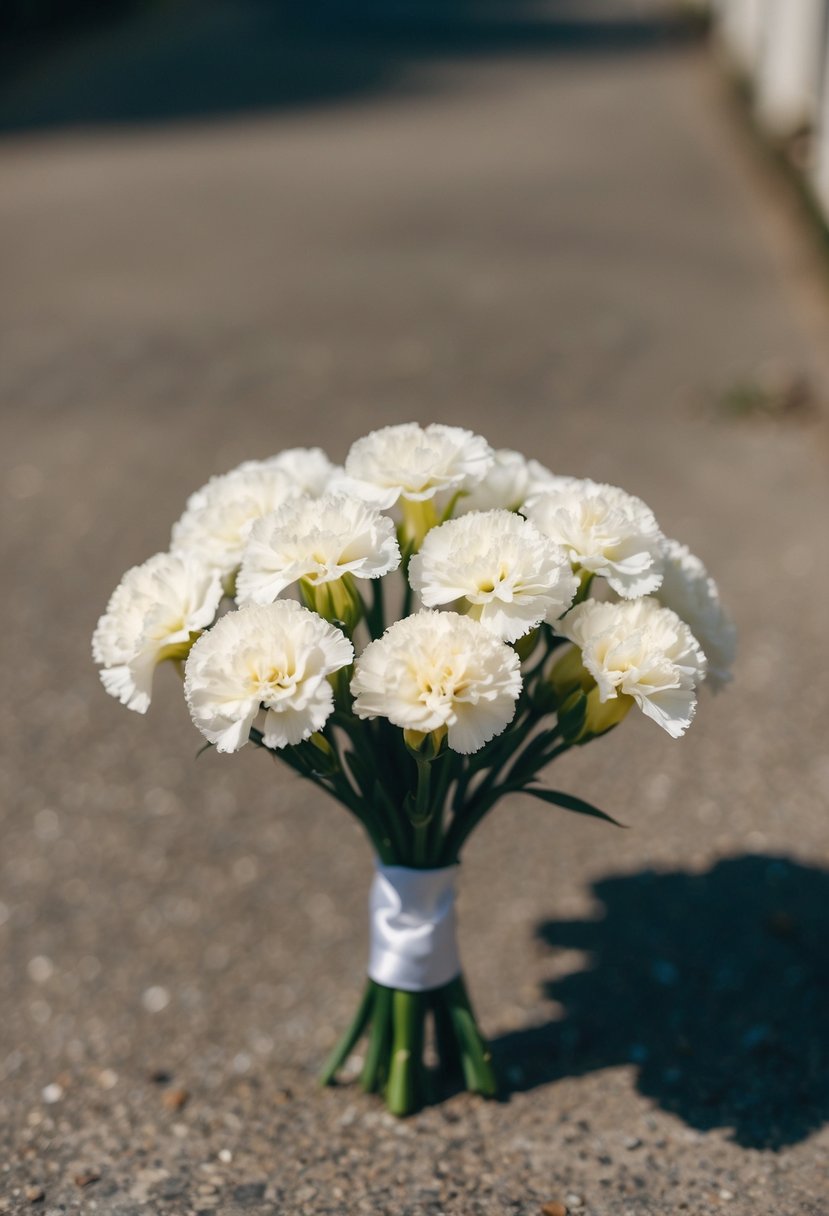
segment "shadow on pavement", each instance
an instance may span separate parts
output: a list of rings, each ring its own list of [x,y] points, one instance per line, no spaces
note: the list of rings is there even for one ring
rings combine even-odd
[[[602,920],[552,921],[539,926],[539,936],[552,947],[588,952],[588,967],[547,984],[547,994],[565,1007],[563,1020],[501,1037],[492,1046],[513,1091],[533,1088],[557,1079],[625,1063],[637,1066],[639,1090],[696,1129],[731,1128],[734,1141],[747,1148],[779,1148],[803,1139],[829,1119],[829,962],[829,872],[784,859],[749,855],[725,860],[703,874],[646,872],[598,881],[593,890],[606,910]]]
[[[409,78],[410,69],[437,59],[531,53],[545,54],[635,52],[693,34],[693,25],[678,18],[594,0],[547,0],[543,5],[475,0],[397,3],[391,0],[204,0],[197,4],[180,2],[145,7],[129,5],[95,16],[87,3],[80,28],[4,29],[0,22],[0,132],[84,126],[155,123],[324,104],[382,92],[417,91],[426,86]]]

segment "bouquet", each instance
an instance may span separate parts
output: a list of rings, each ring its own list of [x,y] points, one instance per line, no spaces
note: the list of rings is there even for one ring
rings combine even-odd
[[[540,776],[557,757],[615,730],[634,706],[674,739],[684,733],[694,717],[697,686],[728,681],[735,633],[705,566],[682,545],[664,537],[647,505],[617,487],[555,474],[512,450],[493,451],[484,438],[455,426],[408,424],[380,429],[356,441],[339,468],[319,448],[293,449],[215,477],[190,497],[172,532],[170,548],[124,574],[94,632],[93,651],[106,690],[135,712],[147,712],[157,665],[168,660],[180,668],[189,713],[210,747],[227,754],[251,744],[325,791],[361,823],[375,853],[368,977],[355,1018],[325,1066],[322,1081],[331,1083],[364,1033],[368,1036],[360,1082],[401,1116],[417,1109],[453,1074],[482,1096],[497,1092],[491,1056],[477,1023],[461,970],[455,931],[455,883],[463,846],[474,829],[505,795],[526,794],[570,812],[610,820],[610,816],[570,793],[547,787]]]

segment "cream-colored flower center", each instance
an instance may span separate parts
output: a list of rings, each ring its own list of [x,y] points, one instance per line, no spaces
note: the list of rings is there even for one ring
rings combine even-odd
[[[495,592],[497,587],[505,582],[508,577],[508,571],[502,566],[496,575],[480,579],[478,583],[478,591],[482,594],[491,594]]]
[[[255,668],[250,672],[250,679],[251,691],[262,701],[266,703],[295,688],[298,678],[295,663],[288,661],[282,666],[272,665],[261,671]]]
[[[426,705],[433,706],[462,697],[469,683],[468,679],[451,664],[445,664],[443,667],[421,674],[418,681],[421,698]]]
[[[155,641],[160,641],[172,635],[185,631],[186,627],[184,612],[180,612],[166,618],[159,618],[151,630],[148,630],[148,636]]]

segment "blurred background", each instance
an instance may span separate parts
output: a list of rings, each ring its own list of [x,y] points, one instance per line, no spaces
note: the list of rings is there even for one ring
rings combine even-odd
[[[537,3],[217,0],[7,0],[0,10],[0,368],[4,695],[0,701],[0,1211],[352,1213],[537,1213],[544,1202],[582,1213],[826,1213],[829,848],[825,668],[829,291],[822,222],[829,206],[829,102],[826,0],[723,0],[712,8],[653,0],[541,0]],[[89,636],[123,570],[164,547],[187,495],[215,472],[289,446],[322,444],[336,460],[369,428],[412,419],[465,425],[564,472],[624,485],[708,563],[741,630],[734,686],[703,701],[691,732],[675,743],[642,719],[559,764],[555,782],[631,824],[625,833],[525,802],[504,804],[473,840],[461,880],[462,949],[473,995],[505,1078],[504,1102],[484,1105],[462,1095],[397,1125],[355,1087],[317,1092],[313,1075],[354,1008],[365,963],[369,849],[343,813],[254,754],[202,757],[173,673],[162,671],[148,717],[130,714],[104,695],[89,655]]]

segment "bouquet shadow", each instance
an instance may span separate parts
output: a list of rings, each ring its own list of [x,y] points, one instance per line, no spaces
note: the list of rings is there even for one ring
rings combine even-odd
[[[780,857],[748,855],[723,860],[705,873],[647,871],[598,881],[593,889],[607,912],[599,921],[549,921],[538,926],[538,935],[553,947],[586,951],[592,960],[586,968],[548,983],[546,993],[565,1007],[564,1019],[495,1039],[491,1046],[508,1094],[619,1064],[635,1065],[639,1090],[695,1129],[730,1128],[733,1140],[743,1147],[779,1149],[802,1140],[829,1120],[829,971],[825,946],[829,933],[829,872]]]

